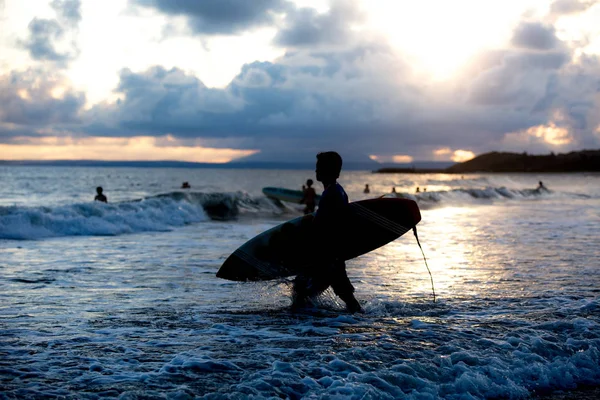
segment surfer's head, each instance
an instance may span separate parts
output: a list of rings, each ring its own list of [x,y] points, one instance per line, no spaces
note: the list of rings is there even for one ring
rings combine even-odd
[[[306,185],[309,187],[311,187],[313,184],[314,183],[312,179],[308,179],[306,182]]]
[[[103,188],[99,186],[99,187],[96,188],[96,191],[98,195],[101,195],[103,191]]]
[[[336,181],[340,174],[342,167],[342,158],[338,153],[333,151],[317,153],[316,174],[317,180],[323,183],[331,183]]]

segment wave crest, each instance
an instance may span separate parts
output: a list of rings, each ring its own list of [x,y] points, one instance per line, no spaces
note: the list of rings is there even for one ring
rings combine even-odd
[[[9,239],[24,240],[63,236],[109,236],[148,231],[167,231],[177,227],[209,220],[230,220],[244,214],[281,214],[289,210],[283,206],[265,198],[253,198],[244,192],[226,193],[196,193],[172,192],[135,200],[108,204],[96,202],[72,204],[56,207],[0,207],[0,239]]]

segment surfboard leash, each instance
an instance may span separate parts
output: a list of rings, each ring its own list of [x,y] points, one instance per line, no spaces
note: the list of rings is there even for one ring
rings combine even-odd
[[[421,245],[418,237],[416,225],[413,228],[413,232],[416,238],[419,247],[422,253],[428,273],[429,273],[432,287],[433,297],[433,301],[435,304],[436,300],[436,296],[435,291],[433,278],[424,253],[423,249]]]

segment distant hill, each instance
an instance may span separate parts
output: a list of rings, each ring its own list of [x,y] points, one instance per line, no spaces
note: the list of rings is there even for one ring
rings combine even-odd
[[[494,152],[483,154],[471,160],[457,164],[446,169],[445,172],[450,173],[496,172],[570,172],[600,171],[600,150],[584,150],[565,154],[535,155],[530,155],[523,153]]]

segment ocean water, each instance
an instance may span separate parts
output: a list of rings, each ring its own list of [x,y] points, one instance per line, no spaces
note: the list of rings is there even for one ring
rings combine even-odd
[[[366,313],[350,315],[330,290],[318,299],[316,308],[291,312],[289,282],[238,283],[217,279],[215,273],[226,257],[245,241],[276,224],[301,214],[298,206],[275,203],[261,195],[262,186],[299,187],[315,174],[311,171],[33,167],[0,167],[0,398],[123,399],[258,398],[419,399],[539,398],[592,398],[600,393],[600,174],[511,175],[507,174],[447,175],[377,174],[353,171],[344,172],[340,180],[353,201],[383,195],[392,189],[415,198],[423,211],[418,234],[434,278],[437,301],[433,302],[431,283],[420,250],[411,234],[347,263],[347,270]],[[91,202],[99,185],[104,187],[109,204]],[[541,179],[550,191],[534,190]],[[191,190],[178,189],[183,181],[190,181]],[[361,193],[366,182],[372,187],[369,195]],[[416,186],[428,191],[415,194]]]

